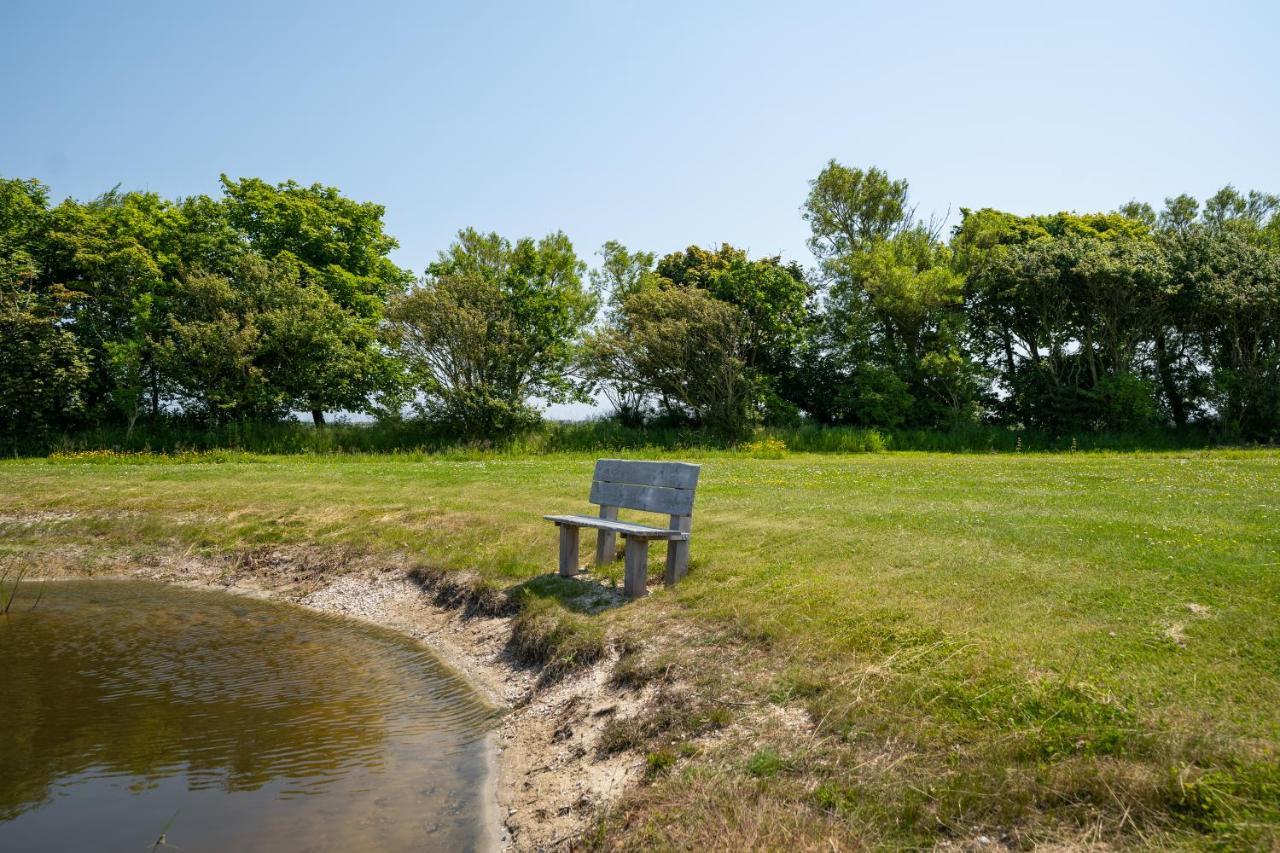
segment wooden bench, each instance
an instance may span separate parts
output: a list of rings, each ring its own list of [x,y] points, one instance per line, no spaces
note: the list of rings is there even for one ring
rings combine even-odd
[[[648,545],[651,540],[667,540],[668,546],[664,582],[671,586],[687,573],[694,495],[700,471],[700,465],[675,462],[656,462],[603,459],[597,462],[589,497],[590,503],[599,505],[599,516],[549,515],[543,516],[557,525],[560,531],[559,575],[570,576],[578,573],[579,530],[584,527],[598,530],[595,564],[601,566],[613,561],[617,534],[625,539],[624,593],[631,598],[642,597],[646,593]],[[669,515],[669,527],[661,528],[617,520],[620,508]]]

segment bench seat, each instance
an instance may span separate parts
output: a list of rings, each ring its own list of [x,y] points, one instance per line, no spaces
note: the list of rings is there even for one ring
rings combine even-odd
[[[677,530],[651,527],[643,525],[591,516],[571,515],[548,515],[543,518],[552,521],[559,525],[569,525],[575,527],[587,527],[621,534],[625,537],[631,537],[655,540],[684,541],[689,540],[689,533]]]

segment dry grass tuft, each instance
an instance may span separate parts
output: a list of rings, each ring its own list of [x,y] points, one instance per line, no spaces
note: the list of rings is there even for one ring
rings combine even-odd
[[[493,582],[473,573],[446,570],[441,568],[420,566],[409,570],[408,577],[422,588],[424,594],[429,594],[437,606],[460,610],[464,618],[509,616],[516,612],[518,606],[503,589]]]
[[[603,754],[613,754],[630,749],[646,749],[651,751],[679,745],[683,742],[715,730],[723,729],[732,722],[733,714],[727,707],[705,698],[695,691],[683,686],[663,685],[634,716],[611,719],[602,730],[598,747]]]

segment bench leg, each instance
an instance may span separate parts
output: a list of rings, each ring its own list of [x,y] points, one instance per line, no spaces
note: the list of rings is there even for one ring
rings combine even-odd
[[[570,577],[579,573],[579,527],[563,524],[558,526],[560,532],[559,555],[559,576]]]
[[[664,575],[664,584],[669,586],[675,584],[687,574],[689,555],[689,540],[669,542]]]
[[[664,576],[664,584],[668,586],[674,585],[687,574],[689,561],[690,547],[689,540],[667,542],[668,546]],[[691,531],[691,518],[687,516],[671,516],[671,528],[687,533]]]
[[[616,532],[602,530],[598,531],[595,559],[595,566],[600,567],[610,564],[614,559],[616,551]],[[618,517],[618,507],[612,506],[601,506],[599,514],[601,518],[616,521]]]
[[[640,598],[646,594],[647,581],[648,543],[647,539],[636,537],[625,537],[625,557],[624,594],[629,598]]]

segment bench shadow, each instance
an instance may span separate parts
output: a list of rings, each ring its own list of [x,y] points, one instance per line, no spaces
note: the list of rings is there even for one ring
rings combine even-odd
[[[563,577],[554,572],[539,575],[508,587],[502,587],[470,573],[445,570],[434,567],[420,566],[409,570],[407,577],[438,606],[459,611],[463,619],[508,616],[513,616],[520,610],[520,602],[526,598],[553,599],[570,611],[586,615],[596,614],[629,603],[616,576],[611,576],[608,571],[585,571],[574,577]]]
[[[630,603],[630,599],[624,596],[621,585],[606,574],[587,571],[572,577],[565,577],[553,572],[534,577],[508,588],[506,592],[511,601],[516,602],[525,596],[553,599],[572,612],[588,615],[597,614]]]

